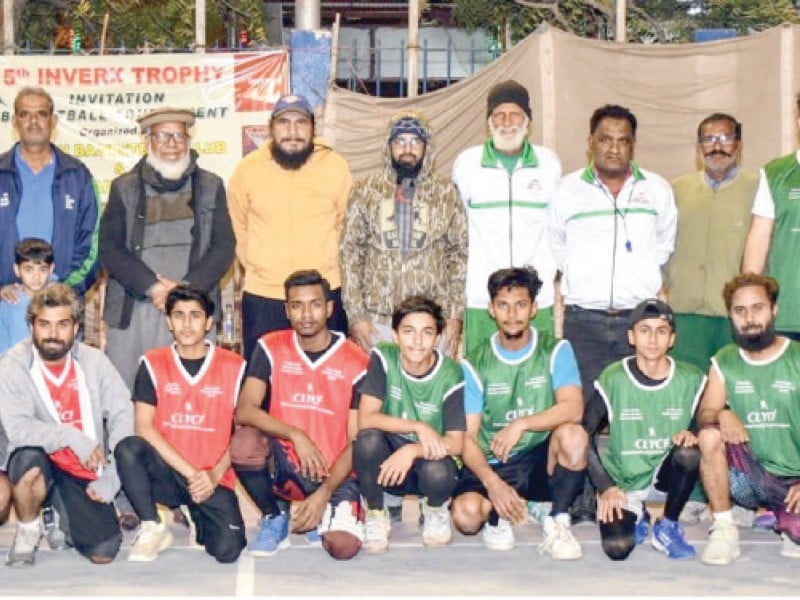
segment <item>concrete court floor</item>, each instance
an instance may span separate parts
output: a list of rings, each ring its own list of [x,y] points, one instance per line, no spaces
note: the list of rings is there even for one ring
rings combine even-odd
[[[539,555],[536,548],[541,538],[541,527],[533,523],[516,527],[517,547],[510,552],[490,552],[483,547],[480,536],[468,538],[457,534],[451,547],[431,549],[423,547],[417,525],[408,521],[394,527],[390,551],[382,555],[359,555],[351,561],[336,562],[321,549],[309,547],[302,536],[293,536],[293,546],[271,558],[253,559],[244,554],[234,565],[220,565],[199,549],[189,547],[187,529],[173,523],[176,544],[152,564],[128,563],[125,559],[133,534],[127,534],[119,559],[106,566],[92,565],[73,551],[51,552],[44,543],[33,569],[11,569],[0,565],[0,596],[343,596],[538,596],[667,596],[671,597],[732,596],[800,596],[800,561],[779,556],[780,540],[774,533],[741,529],[742,557],[730,567],[710,567],[694,561],[671,561],[651,548],[648,540],[624,562],[612,563],[602,552],[596,525],[578,524],[573,530],[584,546],[583,560],[562,563]],[[687,527],[688,537],[701,550],[706,540],[706,525]],[[0,527],[0,555],[4,556],[13,536],[15,524]],[[256,532],[254,518],[249,516],[248,538]]]

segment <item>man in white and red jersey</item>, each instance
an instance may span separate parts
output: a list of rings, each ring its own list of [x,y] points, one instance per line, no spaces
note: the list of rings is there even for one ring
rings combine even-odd
[[[241,482],[262,513],[259,534],[247,549],[252,556],[270,556],[289,546],[290,515],[287,508],[292,501],[292,531],[305,533],[310,544],[320,543],[336,559],[349,559],[357,553],[363,540],[363,515],[357,478],[353,472],[351,443],[356,433],[356,405],[354,401],[354,386],[365,374],[368,359],[361,349],[342,334],[327,329],[326,323],[333,310],[329,283],[315,270],[293,272],[285,281],[286,313],[292,329],[268,333],[260,338],[251,357],[236,412],[236,423],[243,426],[234,433],[231,448],[232,463]]]
[[[229,452],[235,406],[246,363],[238,354],[210,344],[205,338],[213,323],[214,303],[206,292],[190,284],[179,284],[168,293],[165,304],[167,323],[175,341],[171,346],[152,349],[143,355],[134,385],[133,396],[137,436],[122,441],[114,451],[125,492],[142,523],[129,553],[128,561],[143,562],[154,561],[159,553],[172,545],[173,537],[165,523],[160,522],[156,508],[157,502],[172,508],[185,505],[196,528],[196,542],[221,563],[235,562],[246,544],[244,526],[237,497],[234,491],[235,479]]]
[[[76,341],[83,306],[74,291],[62,284],[52,284],[32,297],[26,313],[32,336],[13,346],[0,360],[0,417],[7,440],[0,440],[0,466],[7,466],[18,521],[16,535],[7,559],[8,566],[32,566],[42,535],[39,512],[46,498],[57,496],[62,527],[69,523],[69,536],[75,549],[94,563],[109,563],[119,551],[122,538],[112,500],[119,490],[120,482],[111,453],[122,439],[133,434],[133,419],[126,386],[103,352]]]

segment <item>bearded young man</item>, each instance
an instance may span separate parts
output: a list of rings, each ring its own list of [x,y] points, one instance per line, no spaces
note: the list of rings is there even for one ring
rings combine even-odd
[[[445,323],[439,348],[452,358],[457,354],[463,317],[468,235],[464,208],[453,185],[434,171],[434,134],[427,119],[420,113],[405,109],[389,119],[382,169],[359,180],[351,191],[340,250],[343,283],[342,290],[352,336],[367,352],[377,341],[392,341],[391,321],[394,308],[408,296],[425,295],[442,307]]]
[[[191,110],[161,107],[138,119],[148,152],[131,170],[112,181],[108,203],[100,222],[100,261],[110,274],[103,316],[108,325],[106,350],[129,389],[133,389],[140,356],[150,349],[169,345],[173,339],[165,321],[165,302],[168,294],[179,282],[190,283],[211,294],[219,313],[220,299],[219,282],[233,261],[235,241],[228,212],[224,185],[220,177],[197,166],[197,153],[190,149],[190,130],[196,119]]]
[[[701,455],[700,472],[713,517],[713,526],[701,559],[706,564],[727,565],[740,556],[737,528],[733,520],[731,501],[752,510],[763,505],[774,512],[776,520],[774,528],[782,537],[781,555],[800,559],[800,421],[800,394],[796,385],[800,368],[800,343],[776,334],[775,325],[779,287],[775,278],[747,273],[735,277],[725,285],[723,296],[733,328],[735,343],[727,345],[713,357],[708,384],[698,412],[698,439]]]
[[[341,300],[341,281],[338,252],[347,201],[352,181],[347,162],[321,139],[315,139],[315,119],[312,107],[306,98],[298,95],[288,95],[278,99],[269,121],[270,141],[245,157],[236,168],[229,183],[229,207],[236,239],[236,255],[244,270],[244,281],[242,303],[244,357],[249,358],[260,336],[266,333],[291,327],[285,312],[284,282],[291,273],[305,269],[315,269],[330,282],[334,307],[328,326],[332,330],[347,334],[347,321]]]
[[[489,137],[484,144],[466,149],[458,157],[453,166],[452,177],[466,209],[469,233],[469,245],[466,284],[467,291],[464,333],[466,356],[498,330],[486,307],[490,304],[485,282],[498,269],[533,264],[540,274],[543,284],[533,325],[543,332],[553,334],[554,281],[556,270],[547,235],[545,213],[562,171],[561,162],[554,152],[541,146],[532,145],[528,140],[532,115],[528,91],[516,81],[508,80],[497,84],[489,92],[487,100],[487,118]]]
[[[112,500],[121,487],[111,452],[121,440],[133,434],[133,414],[128,391],[116,370],[102,352],[76,341],[83,308],[74,291],[62,284],[56,283],[34,294],[28,307],[27,316],[32,335],[11,348],[0,360],[0,417],[5,433],[0,444],[0,455],[13,485],[13,496],[18,521],[16,534],[7,559],[8,566],[32,566],[43,533],[38,514],[46,499],[56,493],[62,526],[69,522],[69,541],[81,555],[98,564],[109,563],[116,555],[123,539]]]

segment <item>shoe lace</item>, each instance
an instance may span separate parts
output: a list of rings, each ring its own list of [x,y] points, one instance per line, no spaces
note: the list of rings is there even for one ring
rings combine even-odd
[[[383,538],[386,534],[385,516],[383,512],[379,511],[371,511],[370,517],[366,519],[365,530],[367,539]]]
[[[13,547],[16,552],[29,552],[34,550],[40,541],[42,534],[40,530],[36,529],[20,528],[14,540]]]

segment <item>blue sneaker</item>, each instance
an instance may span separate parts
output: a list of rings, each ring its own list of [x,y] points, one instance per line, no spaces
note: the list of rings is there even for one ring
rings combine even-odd
[[[646,538],[649,532],[650,526],[650,517],[649,512],[645,509],[643,509],[642,514],[635,526],[634,535],[636,545],[640,545]]]
[[[248,547],[248,553],[253,556],[258,557],[267,557],[275,555],[279,550],[288,548],[291,544],[289,537],[289,520],[286,514],[281,513],[273,516],[263,516],[260,521],[260,529],[255,539]]]
[[[655,523],[651,540],[651,543],[654,548],[667,554],[670,559],[683,560],[694,558],[696,554],[695,548],[688,543],[685,538],[683,529],[678,522],[664,518]]]
[[[311,546],[318,547],[322,547],[322,537],[317,527],[315,529],[305,532],[305,538],[306,542]]]
[[[767,510],[756,516],[753,521],[752,527],[756,529],[761,529],[770,531],[774,530],[777,521],[774,511]]]

